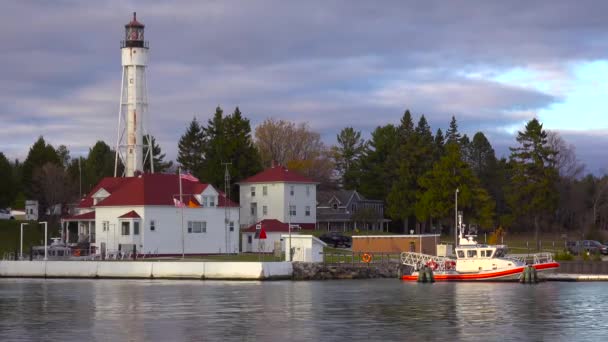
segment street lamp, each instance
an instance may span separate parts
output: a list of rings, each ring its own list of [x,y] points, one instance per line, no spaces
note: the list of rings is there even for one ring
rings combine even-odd
[[[456,188],[455,193],[455,218],[454,235],[455,243],[454,247],[457,247],[458,245],[458,200],[458,196],[459,190],[460,189]]]
[[[23,227],[26,225],[28,225],[28,223],[21,223],[20,228],[20,259],[23,259]]]
[[[39,222],[39,224],[43,224],[44,226],[45,231],[44,248],[44,259],[46,262],[47,258],[48,242],[48,226],[46,221],[42,222]]]

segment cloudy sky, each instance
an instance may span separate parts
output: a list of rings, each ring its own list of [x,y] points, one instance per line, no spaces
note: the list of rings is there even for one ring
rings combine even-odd
[[[500,156],[508,154],[508,146],[515,146],[515,134],[533,117],[540,118],[546,129],[555,130],[576,147],[577,155],[591,173],[608,169],[608,120],[606,116],[608,83],[608,2],[604,1],[299,1],[63,1],[14,1],[0,3],[0,150],[12,158],[24,158],[31,144],[42,134],[52,145],[66,144],[74,156],[83,154],[99,139],[115,144],[121,72],[119,43],[133,10],[145,25],[151,58],[147,72],[149,99],[149,127],[171,159],[176,156],[177,142],[192,117],[206,122],[218,104],[229,113],[238,105],[254,126],[269,117],[308,122],[331,145],[342,127],[353,126],[368,135],[376,126],[397,122],[407,107],[417,117],[424,113],[433,129],[445,129],[454,114],[463,133],[485,132]]]

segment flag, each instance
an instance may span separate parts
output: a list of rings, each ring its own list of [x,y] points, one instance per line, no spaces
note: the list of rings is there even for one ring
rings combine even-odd
[[[182,179],[194,182],[199,182],[199,179],[198,179],[192,175],[187,173],[183,173],[182,175],[181,173],[181,179]]]
[[[175,198],[172,200],[174,201],[174,205],[177,207],[185,207],[185,204],[179,200]]]

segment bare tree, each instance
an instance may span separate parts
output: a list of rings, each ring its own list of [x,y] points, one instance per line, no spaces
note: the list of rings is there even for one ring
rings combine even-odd
[[[334,164],[330,155],[329,150],[322,141],[319,133],[312,131],[306,122],[298,124],[288,121],[269,118],[255,128],[255,144],[260,154],[262,160],[262,164],[267,167],[271,165],[273,161],[298,171],[320,182],[322,186],[327,185],[333,182]]]
[[[571,180],[580,177],[584,171],[585,165],[583,164],[577,159],[574,145],[568,143],[555,131],[549,131],[547,138],[548,144],[551,148],[553,150],[557,152],[555,159],[555,166],[558,170],[560,177]]]
[[[68,203],[73,199],[76,192],[74,185],[66,171],[61,166],[51,163],[47,163],[35,171],[33,179],[34,186],[37,197],[41,205],[42,212],[44,212],[46,208],[50,208],[50,217],[59,214],[54,211],[55,205],[64,205]]]

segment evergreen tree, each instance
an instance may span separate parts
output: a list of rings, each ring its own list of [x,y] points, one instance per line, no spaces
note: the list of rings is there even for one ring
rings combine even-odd
[[[46,164],[50,163],[58,165],[63,165],[56,151],[52,145],[46,143],[43,137],[41,135],[30,149],[27,157],[23,164],[22,175],[22,183],[24,190],[26,196],[30,197],[34,196],[34,191],[32,183],[34,172]]]
[[[481,186],[467,163],[462,160],[460,145],[451,143],[446,146],[446,154],[428,171],[418,180],[419,188],[417,195],[418,201],[415,206],[416,217],[421,221],[434,218],[444,219],[448,222],[453,223],[451,219],[455,203],[455,192],[458,188],[458,208],[466,213],[465,217],[470,217],[472,221],[484,227],[491,227],[493,223],[494,209],[494,203],[486,191]]]
[[[445,151],[444,148],[445,143],[445,139],[442,131],[439,127],[436,132],[434,139],[435,145],[434,157],[433,160],[436,161],[440,159],[443,155]]]
[[[387,213],[394,219],[401,220],[404,224],[404,229],[408,231],[410,218],[414,218],[414,208],[416,201],[416,194],[418,186],[417,179],[431,167],[433,159],[428,156],[432,156],[435,150],[435,142],[429,126],[424,115],[421,116],[415,129],[413,129],[412,117],[407,110],[401,121],[402,123],[400,141],[401,145],[399,151],[398,175],[393,183],[392,187],[387,199]]]
[[[205,143],[205,137],[201,127],[195,117],[193,118],[186,132],[181,137],[178,144],[178,154],[177,161],[185,171],[195,174],[200,174],[202,168],[204,156],[203,147]]]
[[[204,159],[202,165],[201,172],[196,175],[203,181],[208,182],[222,190],[224,186],[225,166],[221,163],[232,163],[229,167],[232,187],[231,192],[233,198],[237,198],[237,190],[236,183],[260,171],[261,169],[260,157],[252,142],[250,121],[243,117],[238,107],[235,110],[232,115],[224,117],[222,109],[218,106],[213,117],[203,129],[207,142],[203,150]]]
[[[461,135],[458,131],[458,126],[456,121],[455,116],[452,116],[449,126],[448,130],[446,132],[445,141],[446,139],[446,144],[455,143],[460,143],[461,139]]]
[[[56,150],[56,152],[63,167],[66,168],[68,167],[71,159],[70,156],[70,152],[66,146],[64,145],[60,145]]]
[[[557,193],[556,185],[558,177],[558,172],[555,166],[556,151],[552,150],[548,143],[547,134],[542,125],[537,119],[533,119],[526,124],[524,132],[519,132],[516,139],[520,146],[511,149],[510,159],[512,167],[512,175],[510,185],[507,192],[507,200],[512,213],[518,217],[531,216],[534,223],[535,240],[538,248],[541,218],[554,210],[557,205]]]
[[[11,166],[4,154],[0,151],[0,208],[5,208],[11,206],[14,200],[15,200],[16,192],[15,182],[13,178],[13,171]]]
[[[477,132],[474,136],[472,141],[469,146],[469,156],[468,161],[474,173],[480,180],[482,185],[488,190],[490,184],[493,180],[496,169],[496,165],[497,161],[494,150],[490,143],[482,132]]]
[[[154,136],[151,136],[152,150],[154,169],[154,173],[162,173],[170,169],[173,165],[173,161],[164,161],[166,154],[162,152],[161,147],[158,145]],[[149,145],[148,135],[145,135],[143,141],[144,139],[143,155],[148,158],[152,157],[148,155]],[[144,164],[144,172],[151,172],[150,164],[148,160]]]
[[[100,140],[90,149],[86,160],[81,162],[82,174],[82,189],[83,193],[86,193],[92,189],[104,177],[114,177],[115,151],[108,146],[105,142]],[[73,174],[76,171],[68,171],[72,179],[76,180]],[[78,162],[77,158],[75,163]],[[76,163],[75,167],[78,167]]]
[[[368,147],[361,159],[361,175],[360,192],[368,198],[385,200],[391,188],[396,175],[395,171],[398,166],[398,156],[396,155],[399,148],[399,137],[398,128],[391,124],[383,126],[379,126],[372,132]]]
[[[344,189],[357,189],[359,181],[360,165],[361,158],[365,152],[366,144],[365,140],[361,136],[361,131],[356,131],[351,127],[345,127],[337,136],[337,140],[338,144],[332,148],[332,154],[336,164],[336,168],[341,178],[341,184]]]

